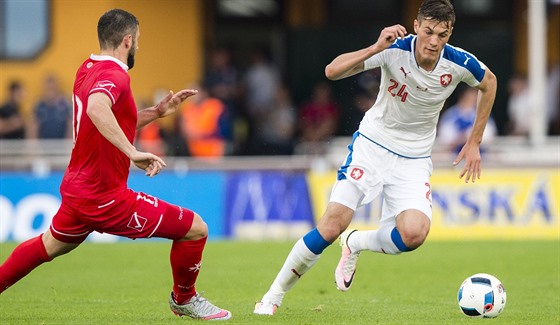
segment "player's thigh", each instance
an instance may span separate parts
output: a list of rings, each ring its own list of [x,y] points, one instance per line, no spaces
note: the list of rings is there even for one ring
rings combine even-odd
[[[56,214],[53,216],[49,230],[48,239],[51,237],[57,241],[51,241],[45,242],[48,252],[53,254],[57,251],[59,246],[57,242],[79,244],[84,241],[93,230],[79,217],[81,216],[80,203],[72,199],[63,197],[61,204]]]
[[[383,166],[392,164],[386,161],[388,151],[362,136],[360,136],[356,133],[349,148],[349,153],[337,172],[337,181],[331,193],[331,200],[345,205],[355,210],[358,206],[369,203],[373,200],[380,194],[383,187]],[[352,189],[350,194],[355,196],[344,195],[344,190],[337,190],[338,183],[350,182],[359,192],[359,193]]]
[[[49,229],[43,234],[42,239],[43,243],[48,256],[53,259],[59,256],[67,253],[71,251],[80,245],[80,243],[64,242],[59,240],[53,236],[51,228]]]
[[[399,215],[405,215],[414,218],[424,216],[430,221],[432,216],[431,187],[429,179],[432,171],[432,164],[430,159],[412,159],[400,158],[391,175],[391,181],[386,184],[383,191],[384,197],[384,201],[382,211],[382,223],[390,222],[394,223],[395,221],[386,219],[394,219]],[[420,222],[424,222],[423,217]]]
[[[331,194],[329,203],[325,212],[317,224],[317,228],[323,237],[330,242],[334,241],[349,225],[356,209],[361,203],[364,196],[360,189],[354,184],[347,180],[338,180],[334,185]]]
[[[415,209],[408,209],[399,214],[396,219],[396,226],[400,233],[405,243],[410,247],[416,247],[422,244],[428,235],[430,229],[431,219],[424,213]]]
[[[98,206],[96,211],[91,211],[84,218],[90,227],[97,231],[130,238],[146,238],[157,237],[166,238],[174,240],[182,239],[188,232],[193,222],[194,216],[194,212],[176,205],[171,204],[158,198],[148,194],[140,192],[136,192],[129,189],[118,194],[109,201],[111,204]],[[96,208],[90,206],[90,210]]]
[[[347,179],[337,180],[334,184],[331,191],[329,202],[335,202],[345,206],[355,211],[361,204],[364,197],[364,195],[361,189],[357,187],[354,183]]]
[[[194,213],[192,224],[192,225],[189,230],[183,238],[183,239],[188,240],[196,240],[201,239],[208,236],[208,229],[207,225],[201,217],[201,216],[196,213]]]

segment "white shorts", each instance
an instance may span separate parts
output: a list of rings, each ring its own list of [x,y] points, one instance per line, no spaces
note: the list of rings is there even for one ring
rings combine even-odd
[[[393,222],[397,215],[406,210],[415,209],[421,211],[432,219],[431,186],[429,181],[433,168],[431,158],[406,158],[388,150],[356,132],[349,147],[349,153],[338,171],[337,180],[332,189],[330,201],[342,204],[354,210],[374,200],[378,195],[383,194],[383,200],[381,223]]]

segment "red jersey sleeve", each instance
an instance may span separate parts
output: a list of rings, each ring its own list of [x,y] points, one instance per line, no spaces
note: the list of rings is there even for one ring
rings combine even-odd
[[[130,81],[129,77],[127,73],[123,71],[119,71],[118,69],[114,69],[110,70],[104,71],[97,76],[97,80],[94,82],[89,94],[100,92],[105,93],[111,100],[114,108],[116,103],[121,95],[127,92],[130,87]]]

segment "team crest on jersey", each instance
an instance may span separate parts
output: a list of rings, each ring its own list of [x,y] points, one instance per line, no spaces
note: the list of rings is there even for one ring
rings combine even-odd
[[[360,168],[354,167],[350,173],[350,177],[355,180],[360,180],[364,174],[364,170]]]
[[[443,87],[447,87],[452,81],[452,75],[450,74],[444,74],[440,76],[440,83]]]
[[[142,232],[147,222],[147,218],[145,218],[141,216],[136,212],[134,212],[128,224],[127,223],[127,227],[139,231],[137,232]]]
[[[103,81],[98,81],[94,87],[95,88],[103,88],[109,91],[109,92],[113,89],[111,88],[116,88],[116,86],[113,82],[106,80],[101,80]]]

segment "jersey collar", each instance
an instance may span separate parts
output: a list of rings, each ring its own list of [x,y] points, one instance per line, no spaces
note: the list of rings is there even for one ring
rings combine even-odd
[[[90,59],[97,61],[112,61],[118,64],[123,70],[128,71],[128,69],[129,69],[127,65],[119,60],[111,56],[107,55],[101,55],[91,54]]]

